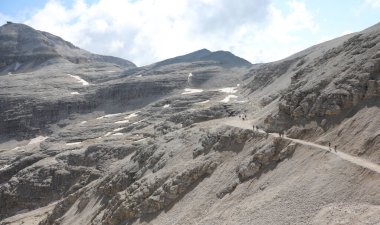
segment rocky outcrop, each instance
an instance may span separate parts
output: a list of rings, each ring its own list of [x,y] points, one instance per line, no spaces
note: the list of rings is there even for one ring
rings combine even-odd
[[[364,32],[356,35],[348,39],[342,44],[332,48],[327,51],[321,56],[308,60],[295,69],[295,71],[291,78],[291,83],[289,87],[283,94],[279,106],[280,113],[284,113],[294,119],[311,119],[321,117],[325,117],[337,116],[348,110],[353,108],[361,102],[366,101],[379,96],[379,86],[378,79],[380,72],[380,62],[377,57],[379,36],[371,33]]]
[[[245,160],[236,170],[240,181],[244,181],[258,175],[265,170],[268,166],[272,164],[276,164],[284,159],[290,157],[294,153],[296,146],[295,144],[291,144],[290,141],[285,140],[281,138],[275,138],[272,144],[266,145],[259,149],[254,151],[251,157]]]
[[[237,152],[241,151],[244,146],[245,142],[249,139],[253,137],[253,132],[250,130],[244,130],[236,128],[224,127],[223,129],[219,129],[216,131],[209,132],[201,138],[200,142],[200,146],[199,146],[193,150],[193,157],[195,158],[203,154],[207,154],[211,151],[230,151]]]
[[[211,162],[206,162],[189,167],[190,168],[178,173],[171,178],[165,176],[163,177],[157,177],[132,184],[127,190],[119,193],[112,199],[110,204],[111,206],[104,214],[103,219],[108,225],[118,224],[123,221],[127,221],[148,214],[155,213],[167,206],[177,199],[193,185],[205,177],[211,174],[218,164]]]

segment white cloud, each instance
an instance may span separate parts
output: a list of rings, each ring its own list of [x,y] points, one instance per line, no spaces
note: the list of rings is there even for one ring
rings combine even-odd
[[[372,7],[375,8],[380,8],[380,0],[366,0],[364,1]]]
[[[301,32],[318,33],[318,27],[311,13],[303,2],[292,0],[288,1],[289,12],[285,13],[284,10],[273,4],[271,0],[232,0],[139,0],[135,1],[115,0],[100,0],[91,5],[86,5],[83,0],[76,0],[72,7],[66,7],[57,0],[50,0],[45,6],[25,22],[35,28],[46,31],[62,37],[80,47],[96,53],[112,55],[122,57],[132,61],[139,65],[146,64],[205,48],[212,50],[228,50],[253,62],[259,62],[279,59],[308,46],[299,36]]]

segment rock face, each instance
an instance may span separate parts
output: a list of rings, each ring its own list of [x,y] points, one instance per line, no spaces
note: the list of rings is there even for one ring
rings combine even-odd
[[[362,224],[375,224],[379,222],[380,177],[378,173],[347,161],[343,158],[313,144],[338,146],[338,150],[359,156],[365,160],[378,162],[380,158],[379,120],[380,102],[379,25],[363,31],[312,47],[278,62],[252,65],[245,60],[224,51],[211,52],[205,49],[143,67],[137,67],[123,59],[94,55],[78,48],[56,36],[19,24],[8,24],[0,28],[0,69],[2,74],[0,78],[0,224],[81,225],[110,224],[318,224],[326,222],[326,212],[334,212],[341,220],[354,225],[360,217]],[[282,130],[288,137],[300,139],[306,142],[277,137]],[[355,215],[346,212],[355,209]]]
[[[94,62],[111,63],[128,68],[128,67],[132,68],[136,66],[129,61],[110,56],[104,56],[92,54],[77,47],[61,38],[45,32],[35,30],[28,26],[22,24],[10,23],[0,27],[0,49],[1,53],[0,62],[0,74],[15,73],[30,71],[49,60],[61,58],[77,64],[81,63]]]
[[[377,44],[380,38],[376,33],[364,31],[347,39],[343,43],[332,48],[319,57],[309,59],[301,65],[296,68],[289,87],[284,94],[279,107],[280,111],[295,119],[304,118],[311,118],[327,116],[336,116],[347,110],[352,108],[364,100],[369,100],[379,98],[378,82],[380,71],[380,61],[376,55],[380,48]]]

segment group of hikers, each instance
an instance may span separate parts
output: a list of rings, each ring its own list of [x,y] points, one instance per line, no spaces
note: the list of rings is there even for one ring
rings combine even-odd
[[[239,118],[243,120],[246,120],[247,118],[246,114],[242,114],[238,116],[240,117]],[[253,125],[253,130],[255,131],[259,131],[259,127],[257,125]],[[279,136],[280,137],[284,137],[284,131],[280,131],[278,132]],[[329,151],[332,151],[331,143],[330,142],[328,143],[329,147]],[[333,149],[336,153],[337,151],[337,145],[335,145]],[[268,132],[267,131],[263,131],[267,134],[268,136]]]
[[[242,114],[238,116],[240,117],[239,118],[243,120],[246,120],[247,118],[246,114]]]
[[[329,141],[329,151],[331,151],[331,143]],[[334,151],[337,152],[337,145],[334,146]]]

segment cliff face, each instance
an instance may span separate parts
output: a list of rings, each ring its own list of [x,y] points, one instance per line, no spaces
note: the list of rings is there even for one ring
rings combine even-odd
[[[17,24],[9,24],[0,28],[0,39],[10,40],[9,49],[0,58],[13,63],[3,67],[4,74],[0,78],[0,224],[149,224],[332,224],[341,222],[371,224],[380,224],[379,128],[380,120],[379,84],[380,64],[379,46],[380,30],[378,26],[315,46],[280,61],[254,65],[228,52],[211,52],[205,49],[143,67],[133,67],[125,60],[92,55],[54,36]],[[29,67],[20,66],[10,74],[6,71],[24,55]],[[31,61],[34,55],[43,55],[40,61]],[[282,130],[288,137],[277,137]],[[21,34],[32,34],[26,38]]]

